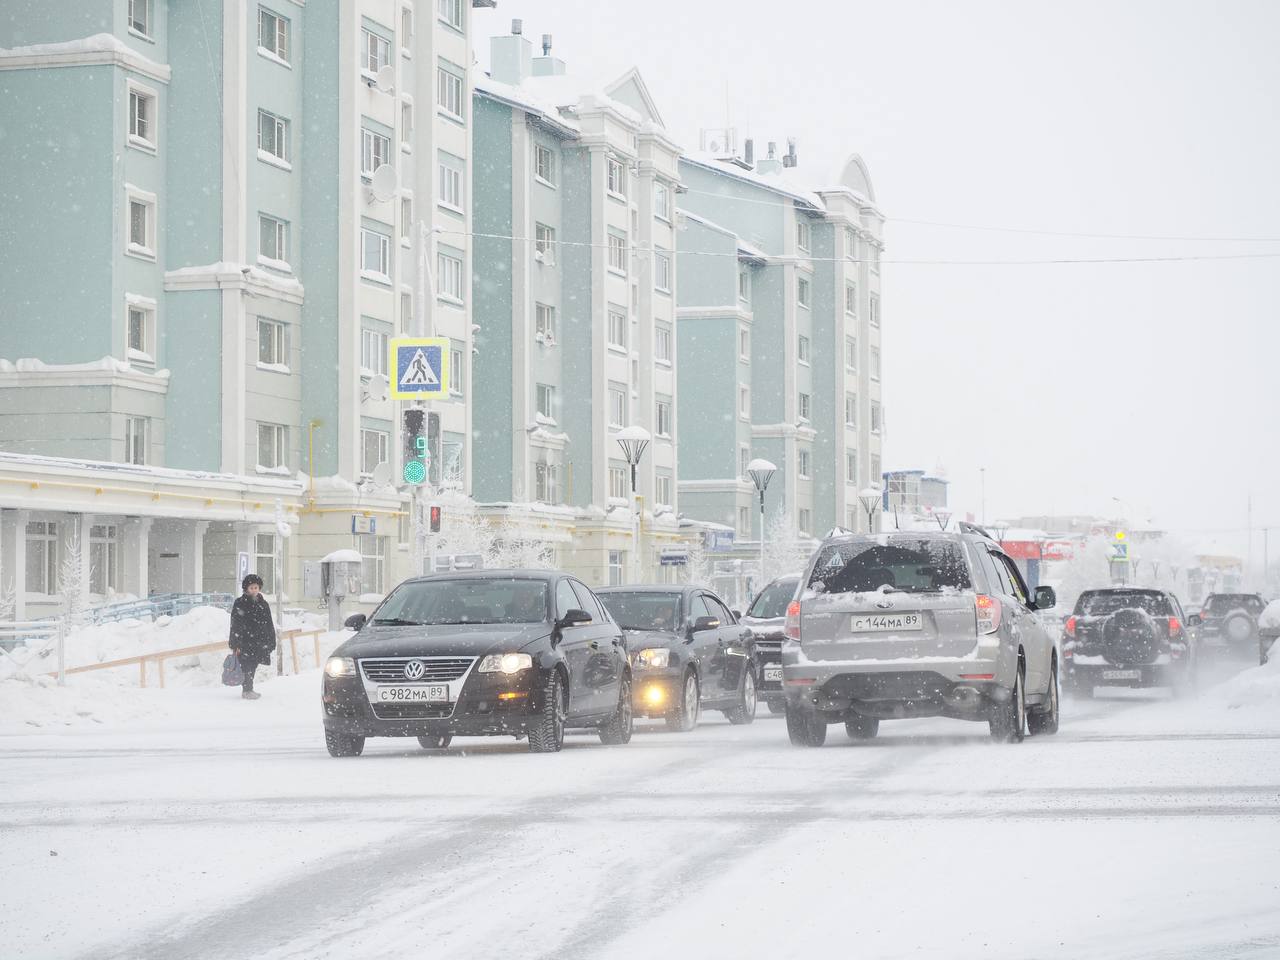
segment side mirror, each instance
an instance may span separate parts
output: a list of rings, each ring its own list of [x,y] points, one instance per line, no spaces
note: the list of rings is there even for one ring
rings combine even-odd
[[[708,616],[703,616],[696,619],[690,628],[690,633],[693,634],[709,630],[717,629],[721,626],[719,618]]]
[[[734,618],[736,622],[740,621],[742,617],[742,613],[736,609],[730,611]]]
[[[558,620],[556,625],[560,628],[592,623],[593,618],[587,611],[575,608],[567,611],[565,615]]]
[[[1035,590],[1034,605],[1034,609],[1039,610],[1045,610],[1050,609],[1056,606],[1056,592],[1051,586],[1038,586]]]
[[[366,614],[360,613],[355,613],[348,617],[344,622],[344,626],[348,629],[357,631],[361,630],[368,620]]]
[[[1204,622],[1201,614],[1197,613],[1195,614],[1190,614],[1187,618],[1187,624],[1190,626],[1199,626]]]

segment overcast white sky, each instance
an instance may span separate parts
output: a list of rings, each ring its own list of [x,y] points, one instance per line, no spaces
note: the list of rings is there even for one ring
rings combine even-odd
[[[633,64],[640,68],[671,132],[696,149],[699,129],[732,123],[758,140],[797,138],[801,169],[819,185],[833,181],[843,160],[855,150],[866,159],[887,224],[887,260],[1072,258],[1280,253],[1280,244],[1063,238],[921,226],[891,218],[1072,232],[1202,237],[1280,237],[1280,2],[862,2],[858,0],[644,0],[501,0],[495,11],[477,11],[477,55],[488,66],[487,35],[507,32],[514,16],[534,43],[546,32],[572,72],[607,81]],[[1017,266],[886,265],[883,271],[887,467],[946,468],[956,509],[980,511],[979,469],[986,467],[987,518],[1044,512],[1127,513],[1223,546],[1244,543],[1247,496],[1252,492],[1254,525],[1277,524],[1271,556],[1280,556],[1280,258],[1215,262]]]

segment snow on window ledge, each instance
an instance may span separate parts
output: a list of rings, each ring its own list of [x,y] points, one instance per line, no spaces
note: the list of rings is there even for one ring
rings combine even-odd
[[[255,467],[256,473],[264,475],[287,476],[291,476],[291,470],[286,466],[282,465],[273,467],[268,467],[260,464]]]
[[[257,369],[273,373],[290,374],[292,369],[286,364],[280,363],[265,363],[260,361],[256,363]]]
[[[154,250],[148,247],[131,242],[127,246],[126,252],[130,255],[154,261],[156,258],[156,254]]]
[[[258,148],[257,155],[258,160],[286,171],[292,171],[292,167],[291,163],[263,149]]]
[[[257,53],[264,58],[292,70],[292,64],[281,57],[273,51],[260,45],[257,48]]]
[[[144,351],[129,348],[127,352],[127,360],[134,361],[145,364],[154,365],[155,361],[152,355]]]
[[[444,303],[459,307],[464,307],[465,303],[462,299],[446,294],[442,293],[437,295],[437,300]]]
[[[135,134],[128,135],[128,144],[132,147],[136,148],[148,153],[155,154],[157,151],[157,143]]]
[[[377,271],[361,269],[360,276],[363,279],[382,284],[391,285],[392,281],[388,275]]]
[[[258,264],[279,272],[287,274],[292,274],[292,266],[286,261],[259,255],[257,259]]]
[[[131,36],[144,41],[148,43],[155,44],[156,40],[151,36],[136,29],[131,26],[127,30]]]

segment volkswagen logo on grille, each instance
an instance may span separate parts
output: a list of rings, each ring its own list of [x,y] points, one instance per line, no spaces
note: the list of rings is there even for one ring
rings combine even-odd
[[[403,672],[406,680],[413,681],[421,680],[424,676],[426,671],[426,665],[420,660],[411,660],[405,664]]]
[[[893,607],[893,601],[886,599],[882,599],[875,602],[875,607],[882,609],[888,609]]]

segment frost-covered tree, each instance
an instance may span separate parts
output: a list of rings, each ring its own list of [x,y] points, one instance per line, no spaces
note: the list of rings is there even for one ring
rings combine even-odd
[[[679,578],[682,583],[696,585],[710,585],[714,572],[715,558],[706,551],[702,537],[698,537],[693,540],[688,547],[687,562],[681,569]]]
[[[763,579],[764,584],[776,577],[803,570],[815,547],[812,538],[801,534],[785,511],[780,508],[769,522],[765,538]]]
[[[73,522],[65,551],[59,569],[59,588],[65,600],[65,611],[68,618],[74,620],[82,613],[85,607],[86,586],[90,573],[84,558],[80,535],[79,524]]]

